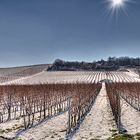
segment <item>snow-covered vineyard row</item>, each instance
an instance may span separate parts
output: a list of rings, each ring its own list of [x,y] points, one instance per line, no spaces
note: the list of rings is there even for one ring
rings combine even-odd
[[[72,140],[92,140],[90,139],[106,140],[110,137],[117,132],[116,130],[120,131],[120,133],[127,134],[133,134],[131,135],[139,134],[140,130],[140,108],[136,108],[135,106],[140,107],[140,95],[138,91],[140,90],[139,85],[138,87],[139,83],[124,83],[121,89],[117,87],[121,85],[119,84],[115,84],[109,83],[111,84],[106,85],[103,82],[102,87],[102,88],[96,100],[96,101],[91,110],[87,115],[84,121],[81,125],[77,132],[76,132],[72,138]],[[131,136],[133,137],[125,138],[115,138],[118,140],[122,139],[131,140],[140,139],[136,137]],[[137,86],[136,90],[135,88],[132,89],[133,91],[134,96],[132,96],[131,86],[132,87]],[[125,95],[125,100],[121,97]],[[121,95],[120,96],[117,92],[121,93]],[[123,92],[127,90],[129,92]]]
[[[48,83],[75,83],[80,82],[97,83],[101,81],[107,79],[105,80],[110,80],[114,82],[139,82],[140,80],[137,75],[132,75],[131,73],[127,72],[48,72],[44,71],[42,72],[37,74],[30,77],[24,78],[19,79],[8,82],[5,83],[8,84],[31,84]]]

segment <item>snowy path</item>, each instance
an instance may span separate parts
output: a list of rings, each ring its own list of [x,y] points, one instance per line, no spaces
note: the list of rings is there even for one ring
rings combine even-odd
[[[91,110],[84,120],[76,134],[73,136],[72,140],[90,140],[94,138],[106,139],[112,135],[112,132],[109,130],[116,129],[116,126],[114,120],[113,122],[113,117],[112,115],[110,106],[108,102],[106,91],[105,85],[103,82],[102,88],[98,96],[97,97],[96,101]]]

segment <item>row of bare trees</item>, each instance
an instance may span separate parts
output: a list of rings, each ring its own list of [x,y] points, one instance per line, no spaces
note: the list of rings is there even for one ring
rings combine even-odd
[[[122,132],[121,123],[121,99],[123,99],[130,105],[135,109],[138,111],[140,111],[140,83],[107,83],[106,86],[107,92],[109,99],[110,104],[112,109],[113,114],[118,128],[119,132]]]
[[[40,84],[38,85],[12,85],[0,86],[0,112],[1,118],[0,122],[2,122],[21,117],[23,117],[24,121],[24,124],[25,128],[32,126],[35,121],[38,120],[40,121],[54,115],[55,114],[61,111],[64,111],[67,107],[67,101],[70,95],[71,89],[70,90],[71,85],[53,84]]]
[[[69,124],[68,133],[75,131],[80,123],[84,118],[87,113],[90,109],[90,108],[94,102],[102,86],[100,83],[95,83],[97,84],[88,83],[90,84],[84,84],[76,85],[75,89],[74,87],[73,95],[71,99],[69,111],[69,118],[68,122]]]
[[[23,118],[23,122],[25,129],[31,127],[35,124],[39,122],[59,114],[65,111],[69,110],[69,116],[68,123],[69,121],[68,129],[68,133],[75,127],[80,120],[85,114],[88,110],[93,101],[96,97],[101,87],[101,84],[84,83],[66,84],[49,84],[27,85],[4,85],[0,86],[0,123],[11,120],[12,119]]]

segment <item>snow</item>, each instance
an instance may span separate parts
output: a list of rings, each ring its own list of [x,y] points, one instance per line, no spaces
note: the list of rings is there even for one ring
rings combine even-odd
[[[130,134],[135,134],[140,132],[140,112],[139,112],[132,107],[125,101],[124,100],[123,98],[121,101],[121,106],[122,110],[120,111],[122,111],[121,116],[121,120],[124,127],[128,132]]]
[[[40,140],[57,140],[64,139],[66,134],[67,124],[68,118],[68,114],[66,113],[63,114],[53,118],[50,120],[46,122],[45,122],[38,126],[34,128],[29,130],[28,132],[21,135],[20,138],[23,140],[37,140],[35,139]]]
[[[68,113],[66,112],[58,116],[56,116],[39,124],[32,128],[27,130],[20,134],[18,138],[21,138],[23,140],[40,140],[44,139],[49,140],[59,140],[63,138],[64,139],[66,135],[66,131],[68,124],[67,126],[68,118]],[[3,123],[0,124],[0,129],[4,130],[9,129],[11,129],[17,126],[22,126],[23,120],[22,118],[18,120],[13,120]],[[15,130],[7,133],[2,134],[4,137],[11,138],[15,137],[18,131],[18,129]],[[21,130],[23,129],[22,127]]]

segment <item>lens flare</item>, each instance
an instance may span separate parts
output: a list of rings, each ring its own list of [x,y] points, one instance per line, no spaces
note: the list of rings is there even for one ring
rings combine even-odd
[[[111,16],[112,17],[115,13],[116,16],[116,18],[119,13],[119,12],[123,11],[128,17],[127,10],[127,4],[131,2],[131,0],[105,0],[106,3],[107,1],[108,7],[107,11],[109,11],[109,13]]]
[[[110,0],[110,4],[112,8],[116,8],[123,7],[125,3],[125,0]]]
[[[127,0],[108,0],[108,1],[110,5],[111,10],[112,9],[116,9],[123,8],[125,5]]]

